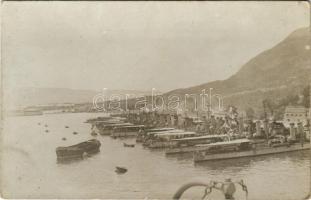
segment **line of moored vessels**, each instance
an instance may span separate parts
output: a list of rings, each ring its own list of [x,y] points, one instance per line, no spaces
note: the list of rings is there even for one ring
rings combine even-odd
[[[231,135],[225,134],[216,134],[214,135],[194,132],[168,127],[153,127],[129,123],[126,117],[97,117],[99,118],[90,119],[85,122],[92,124],[91,135],[95,136],[99,135],[106,136],[110,136],[113,138],[119,138],[136,137],[136,143],[141,143],[144,147],[152,149],[164,149],[166,155],[179,154],[192,154],[194,162],[198,162],[212,160],[230,159],[244,157],[256,156],[281,153],[305,150],[310,149],[310,144],[305,137],[300,139],[290,140],[282,135],[278,135],[270,136],[268,139],[264,137],[250,138],[240,134]]]

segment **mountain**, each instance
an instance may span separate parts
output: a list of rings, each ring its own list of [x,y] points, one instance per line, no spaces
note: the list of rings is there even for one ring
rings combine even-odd
[[[91,103],[96,95],[104,94],[103,92],[94,90],[81,90],[62,88],[32,88],[27,87],[23,88],[12,89],[11,91],[6,91],[7,97],[7,102],[10,108],[31,106],[36,105],[56,104],[61,103]],[[125,94],[130,94],[129,98],[130,97],[135,96],[142,96],[149,95],[150,91],[126,90],[105,90],[105,97],[109,98],[111,94],[112,95],[120,95],[121,99],[125,98]]]
[[[243,110],[251,107],[258,111],[262,106],[262,100],[266,98],[278,99],[289,94],[298,94],[310,81],[311,68],[310,31],[308,28],[302,28],[295,31],[274,47],[261,53],[244,64],[238,72],[226,80],[220,80],[207,83],[192,87],[181,89],[176,89],[165,94],[166,96],[171,95],[200,94],[203,89],[213,88],[213,92],[220,94],[224,97],[224,105],[234,105]]]
[[[308,28],[302,28],[295,31],[274,47],[261,53],[244,64],[238,72],[226,80],[219,80],[187,88],[177,89],[162,95],[166,97],[173,95],[178,95],[182,98],[187,94],[195,94],[199,95],[203,89],[213,88],[213,94],[217,93],[223,96],[224,105],[233,105],[242,110],[252,107],[256,111],[262,110],[262,101],[267,98],[275,100],[286,96],[290,94],[299,94],[304,87],[310,83],[311,65],[310,32]],[[17,90],[9,91],[11,97],[10,104],[25,106],[42,104],[65,103],[77,103],[92,102],[94,96],[99,94],[99,91],[87,90],[78,90],[59,88],[21,88]],[[108,96],[112,94],[120,94],[121,96],[125,94],[134,94],[135,96],[150,95],[150,91],[120,90],[108,90],[106,94]]]

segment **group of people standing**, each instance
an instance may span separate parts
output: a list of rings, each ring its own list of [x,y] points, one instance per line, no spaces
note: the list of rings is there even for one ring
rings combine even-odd
[[[205,116],[199,117],[192,117],[174,113],[169,113],[147,112],[138,112],[136,113],[128,113],[126,117],[130,123],[136,124],[140,124],[144,125],[148,127],[172,127],[189,131],[195,131],[200,133],[211,134],[224,134],[230,132],[234,132],[236,133],[240,131],[239,127],[240,121],[236,118],[231,118],[230,116],[220,117],[215,117],[213,114],[209,117]]]

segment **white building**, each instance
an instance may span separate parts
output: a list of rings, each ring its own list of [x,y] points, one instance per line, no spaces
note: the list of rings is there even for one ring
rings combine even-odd
[[[283,121],[284,125],[288,127],[290,123],[295,123],[293,124],[297,125],[297,123],[302,122],[303,125],[306,125],[307,123],[308,116],[309,114],[309,110],[306,108],[302,106],[287,106],[285,110]]]

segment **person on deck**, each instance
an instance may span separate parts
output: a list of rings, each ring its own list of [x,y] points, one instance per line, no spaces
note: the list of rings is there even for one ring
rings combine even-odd
[[[305,138],[304,129],[301,122],[299,122],[298,125],[298,131],[300,139],[301,147],[303,147]]]

